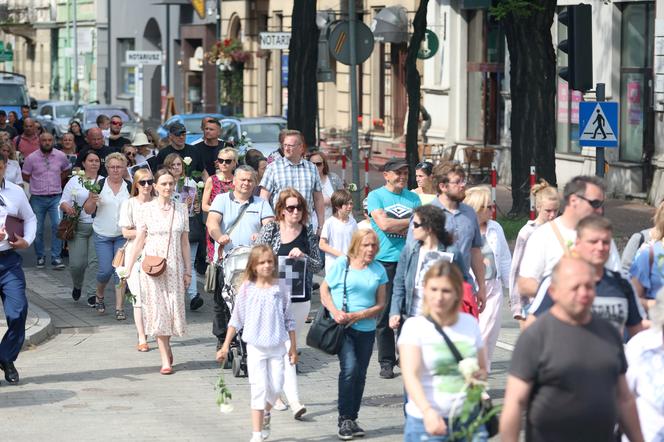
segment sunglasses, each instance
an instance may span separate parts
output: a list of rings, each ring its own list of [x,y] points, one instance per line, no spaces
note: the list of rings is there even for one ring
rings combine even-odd
[[[604,203],[604,200],[591,200],[581,195],[576,195],[576,196],[585,201],[589,203],[593,209],[598,209],[602,207]]]
[[[177,136],[182,136],[186,135],[186,131],[184,131],[182,132],[175,133],[172,135]]]
[[[138,181],[139,185],[143,186],[144,187],[150,186],[154,184],[154,180],[153,179],[150,179],[146,180],[142,180]]]
[[[320,167],[318,166],[322,166],[325,164],[322,162],[312,162],[315,166]]]
[[[126,155],[124,156],[131,157],[135,157],[136,155],[136,153],[128,152],[124,154]]]
[[[229,165],[233,163],[234,161],[233,159],[229,159],[217,158],[217,162],[220,164],[225,164]]]
[[[122,126],[123,124],[123,122],[112,121],[111,124],[115,126]]]
[[[413,221],[413,226],[414,228],[418,228],[422,227],[422,224],[418,222]]]
[[[432,163],[426,162],[421,162],[416,165],[416,170],[422,169],[427,170],[431,170],[433,166]]]
[[[285,209],[287,211],[290,213],[292,213],[296,210],[298,210],[300,213],[302,210],[302,206],[300,205],[296,205],[292,206],[286,206]]]

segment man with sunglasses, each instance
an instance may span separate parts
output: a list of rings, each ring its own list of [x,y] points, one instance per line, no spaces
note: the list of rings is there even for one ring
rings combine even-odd
[[[108,146],[116,149],[120,149],[127,144],[131,144],[131,140],[126,138],[121,135],[121,130],[123,126],[123,122],[122,118],[118,115],[113,115],[110,120],[110,126],[109,128],[110,132],[108,138]]]
[[[186,144],[186,127],[182,124],[178,122],[174,122],[169,127],[169,136],[168,134],[169,145],[160,150],[155,159],[156,168],[155,169],[162,165],[165,159],[169,154],[174,153],[178,154],[183,159],[189,156],[192,160],[189,170],[203,172],[203,167],[201,163],[197,149],[191,145]]]
[[[565,207],[562,214],[552,221],[543,225],[534,231],[526,245],[520,267],[518,281],[519,292],[524,296],[534,297],[542,280],[552,272],[553,268],[562,257],[570,254],[570,249],[576,240],[576,226],[580,220],[592,214],[603,215],[603,207],[605,200],[605,183],[601,178],[590,176],[576,176],[565,185],[563,195]],[[611,253],[606,267],[615,271],[620,271],[620,259],[614,242],[612,240]]]

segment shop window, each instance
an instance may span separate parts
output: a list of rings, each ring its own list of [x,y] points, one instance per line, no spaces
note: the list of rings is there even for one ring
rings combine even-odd
[[[130,96],[134,96],[135,91],[136,73],[136,67],[125,64],[126,52],[135,49],[135,41],[132,37],[127,39],[117,39],[117,54],[116,63],[118,71],[117,73],[118,83],[117,87],[120,95]]]
[[[648,117],[649,104],[652,93],[651,85],[652,71],[654,12],[655,7],[654,3],[632,3],[623,5],[621,29],[620,119],[620,159],[624,161],[640,162],[643,158],[646,134],[650,132]]]

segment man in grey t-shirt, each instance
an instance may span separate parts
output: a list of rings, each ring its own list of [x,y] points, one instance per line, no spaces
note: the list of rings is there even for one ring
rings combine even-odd
[[[522,412],[526,410],[526,440],[535,442],[554,440],[558,441],[601,442],[613,440],[615,424],[619,422],[629,441],[643,441],[634,398],[625,380],[627,365],[620,336],[611,323],[592,315],[592,306],[595,296],[595,277],[593,267],[578,258],[565,257],[554,267],[550,294],[555,303],[547,313],[521,335],[514,350],[506,388],[505,399],[500,424],[501,442],[518,442]]]

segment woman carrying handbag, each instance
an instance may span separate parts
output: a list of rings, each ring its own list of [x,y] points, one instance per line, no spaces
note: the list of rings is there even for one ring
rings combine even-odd
[[[345,326],[341,347],[338,353],[340,364],[338,400],[338,439],[347,440],[366,435],[364,431],[358,424],[357,420],[365,384],[367,368],[372,354],[375,337],[376,317],[383,309],[386,301],[385,285],[388,281],[387,275],[382,265],[374,260],[379,248],[379,242],[374,230],[358,230],[353,235],[347,256],[340,257],[335,261],[320,288],[321,302],[338,324]]]
[[[137,232],[135,242],[127,261],[127,270],[130,276],[137,257],[143,252],[143,260],[141,264],[140,282],[144,324],[146,335],[156,336],[162,363],[160,373],[166,375],[173,374],[173,355],[170,344],[171,336],[183,336],[186,327],[184,294],[191,281],[192,272],[188,237],[189,225],[188,211],[184,205],[171,200],[175,185],[175,180],[168,170],[162,169],[155,174],[154,185],[158,198],[142,205],[137,223]]]

